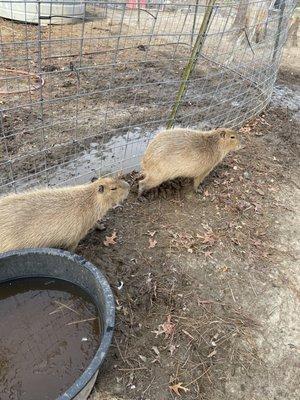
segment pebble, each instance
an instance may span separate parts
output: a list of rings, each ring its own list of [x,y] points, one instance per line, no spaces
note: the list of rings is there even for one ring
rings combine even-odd
[[[246,179],[250,179],[251,178],[251,174],[247,171],[246,170],[243,174],[243,175]]]

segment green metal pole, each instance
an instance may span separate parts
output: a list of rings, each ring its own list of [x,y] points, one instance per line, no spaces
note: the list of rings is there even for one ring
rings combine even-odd
[[[171,129],[174,125],[174,121],[176,117],[181,101],[187,89],[189,79],[195,67],[197,62],[204,43],[209,23],[211,18],[214,5],[217,0],[209,0],[208,6],[207,6],[202,23],[200,27],[198,35],[196,41],[194,45],[188,62],[182,74],[180,86],[177,94],[176,99],[169,117],[167,124],[167,129]]]

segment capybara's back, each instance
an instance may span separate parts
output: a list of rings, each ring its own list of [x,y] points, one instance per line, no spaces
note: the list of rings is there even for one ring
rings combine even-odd
[[[129,185],[123,180],[111,178],[101,178],[90,184],[54,189],[41,189],[23,193],[10,195],[0,198],[0,252],[16,249],[38,247],[50,247],[74,250],[79,242],[96,223],[110,208],[119,203],[127,197],[129,190]]]
[[[144,178],[139,184],[139,195],[145,190],[150,189],[159,185],[163,182],[178,177],[187,177],[194,178],[195,191],[202,181],[210,172],[231,150],[235,150],[240,147],[240,143],[235,132],[229,129],[221,128],[206,132],[189,129],[174,128],[176,129],[162,131],[152,140],[147,148],[141,163]]]

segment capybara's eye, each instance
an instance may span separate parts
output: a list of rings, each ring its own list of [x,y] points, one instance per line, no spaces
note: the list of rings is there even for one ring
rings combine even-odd
[[[235,139],[235,136],[231,136],[231,139]]]
[[[112,190],[117,190],[117,188],[115,187],[113,188],[110,189]]]

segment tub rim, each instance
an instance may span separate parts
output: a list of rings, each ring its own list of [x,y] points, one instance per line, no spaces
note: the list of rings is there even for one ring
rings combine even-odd
[[[14,250],[2,253],[0,253],[0,261],[10,257],[27,255],[28,254],[34,254],[47,255],[65,258],[89,270],[98,284],[99,284],[103,295],[105,310],[105,315],[103,315],[103,320],[104,324],[102,336],[100,344],[95,354],[90,363],[85,370],[65,392],[54,400],[69,400],[75,398],[89,383],[96,373],[97,374],[106,356],[112,340],[115,322],[115,305],[113,293],[105,277],[101,271],[83,257],[73,253],[59,249],[49,248],[25,248],[27,249]],[[41,272],[41,277],[44,277]]]

